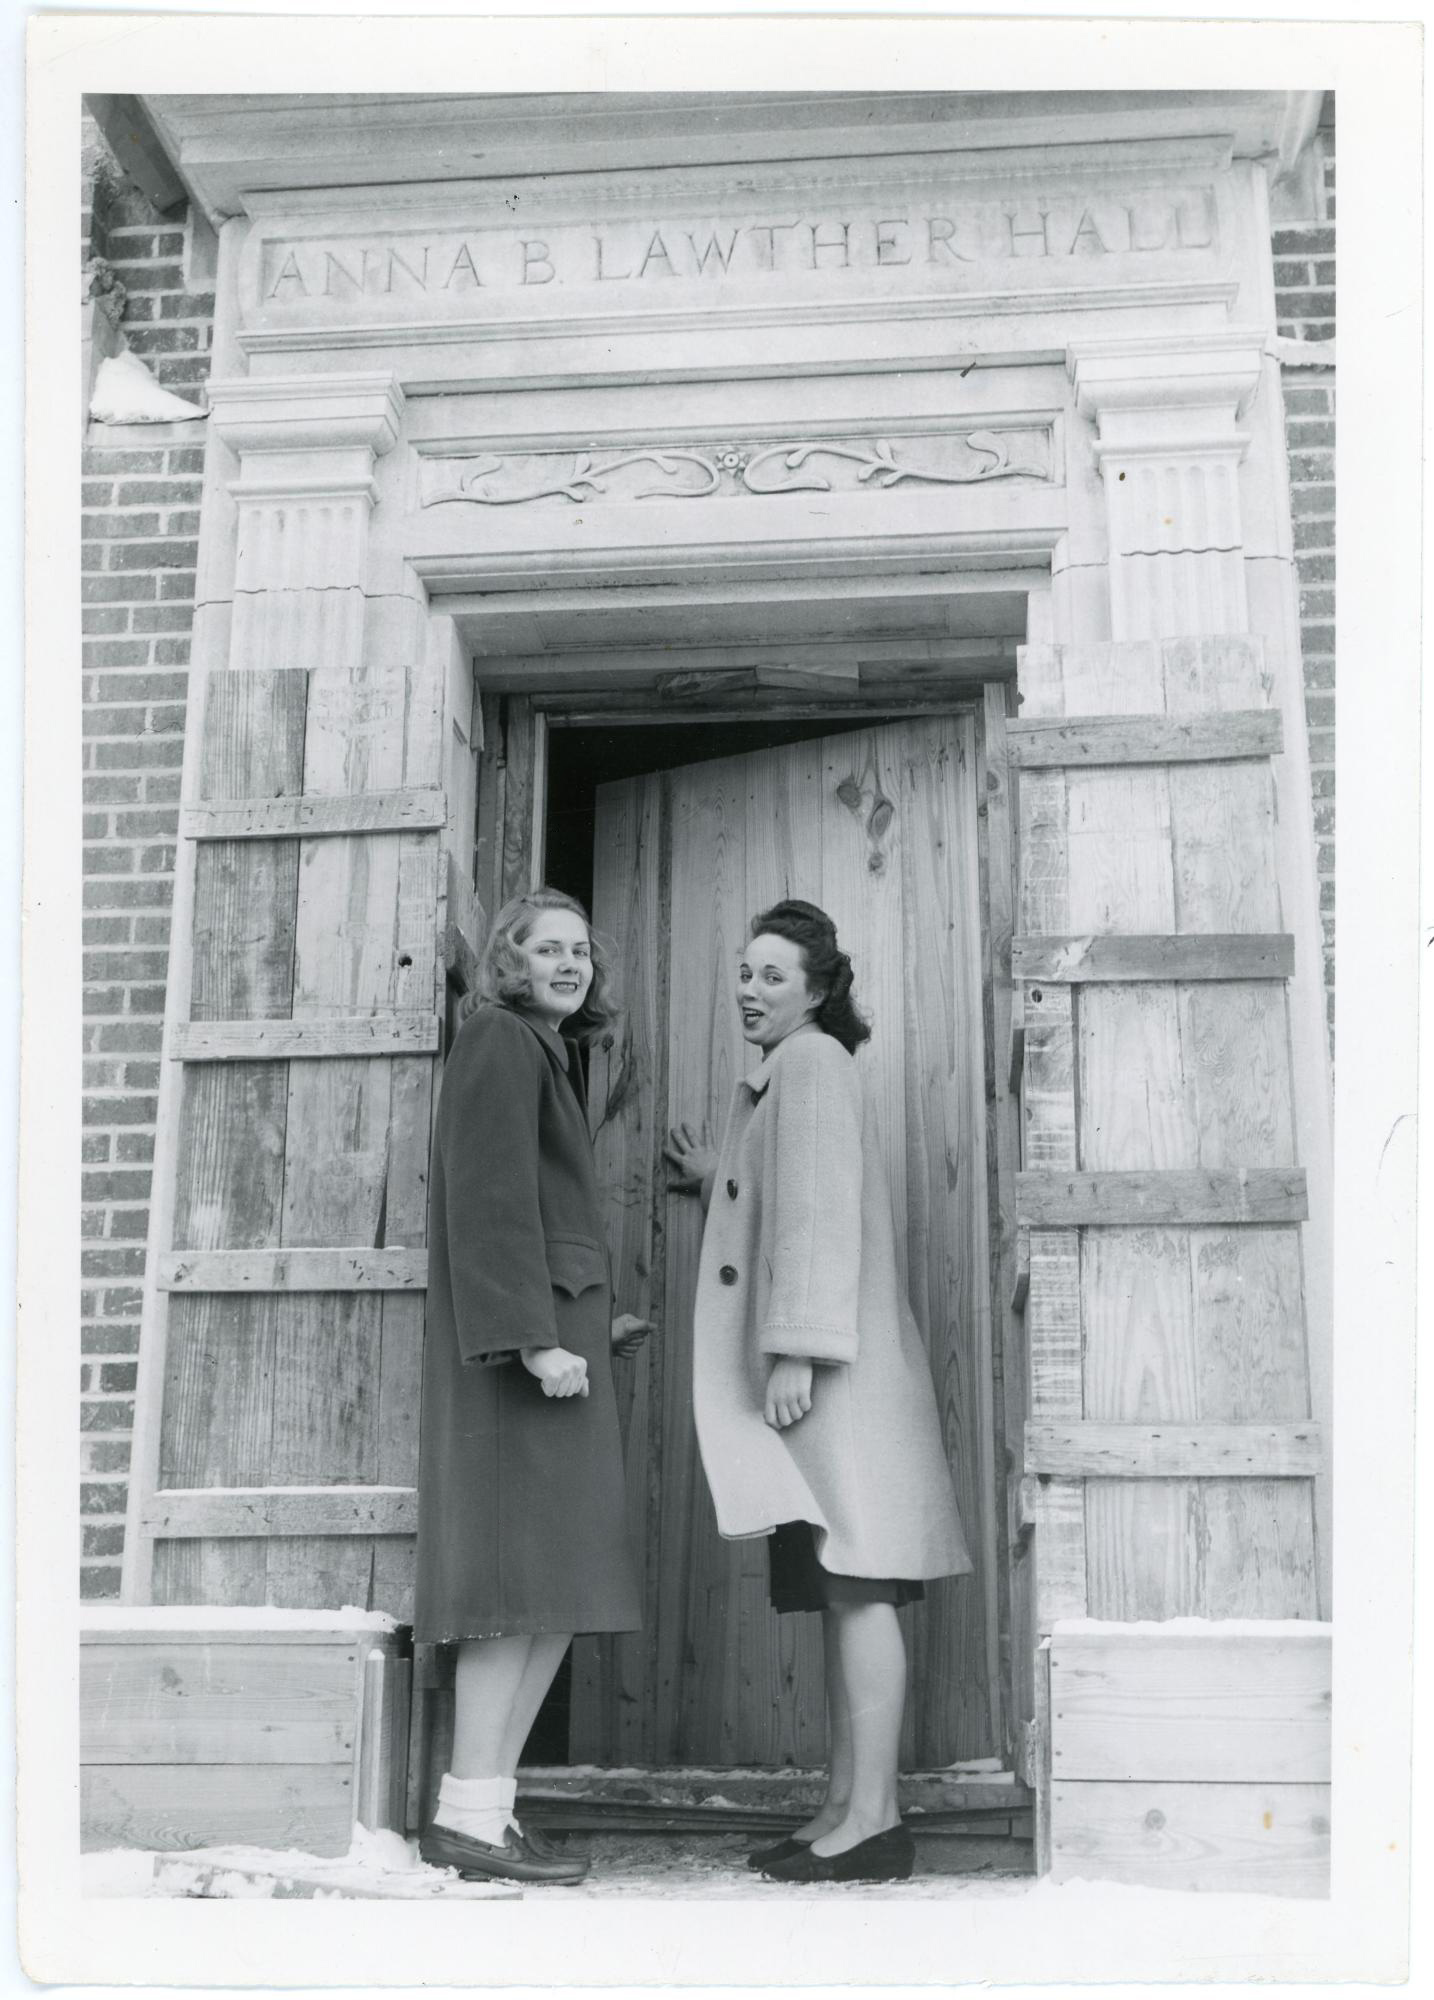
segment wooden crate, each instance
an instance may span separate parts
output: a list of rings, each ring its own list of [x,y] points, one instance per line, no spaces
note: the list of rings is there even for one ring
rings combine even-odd
[[[1286,1896],[1328,1896],[1330,1848],[1331,1627],[1313,1621],[1175,1622],[1103,1628],[1092,1620],[1057,1624],[1049,1645],[1050,1731],[1049,1817],[1051,1870],[1055,1879],[1102,1878],[1162,1888],[1247,1891]]]
[[[347,1852],[356,1826],[403,1827],[409,1666],[406,1632],[380,1613],[301,1613],[125,1606],[90,1610],[81,1629],[81,1824],[85,1850],[119,1847],[171,1850],[232,1844],[333,1856]]]

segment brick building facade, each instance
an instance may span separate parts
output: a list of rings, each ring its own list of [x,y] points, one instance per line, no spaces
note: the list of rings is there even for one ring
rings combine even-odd
[[[118,1595],[165,989],[205,428],[200,421],[156,426],[88,426],[83,465],[84,939],[85,1027],[81,1340],[82,1594],[93,1599]],[[164,388],[199,403],[209,373],[213,322],[212,238],[202,218],[159,210],[123,175],[93,124],[86,124],[82,258],[91,281],[123,287],[122,332]],[[1331,1032],[1333,1027],[1334,867],[1334,371],[1332,360],[1283,370]],[[1280,335],[1309,343],[1333,340],[1335,255],[1334,128],[1327,109],[1300,199],[1277,215],[1271,242]]]

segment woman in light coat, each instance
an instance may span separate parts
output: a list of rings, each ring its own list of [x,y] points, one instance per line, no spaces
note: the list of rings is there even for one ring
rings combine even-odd
[[[899,1879],[910,1874],[915,1852],[896,1805],[897,1764],[907,1665],[897,1607],[923,1595],[922,1579],[969,1572],[970,1563],[948,1469],[927,1355],[899,1280],[889,1195],[879,1145],[866,1112],[854,1052],[871,1034],[852,1002],[852,969],[829,917],[809,903],[788,900],[754,918],[736,988],[744,1038],[763,1053],[762,1072],[736,1086],[719,1157],[686,1126],[673,1130],[668,1151],[682,1187],[702,1194],[706,1215],[694,1324],[694,1413],[702,1460],[724,1537],[769,1536],[770,1595],[775,1610],[822,1612],[829,1726],[828,1794],[818,1813],[789,1839],[751,1857],[765,1874],[790,1881]]]

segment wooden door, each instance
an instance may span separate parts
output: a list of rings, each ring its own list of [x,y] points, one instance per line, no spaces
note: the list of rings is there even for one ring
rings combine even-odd
[[[904,1614],[912,1669],[902,1765],[922,1769],[994,1754],[1000,1746],[995,1573],[995,1496],[974,732],[969,715],[878,726],[609,784],[598,791],[594,921],[614,939],[626,1011],[592,1065],[593,1120],[622,1308],[654,1314],[664,1332],[621,1377],[631,1527],[646,1573],[646,1615],[640,1634],[578,1642],[574,1662],[571,1751],[574,1762],[817,1766],[825,1753],[819,1618],[774,1616],[767,1605],[765,1541],[718,1537],[691,1419],[691,1332],[702,1219],[696,1201],[667,1193],[661,1145],[673,1121],[708,1117],[719,1134],[735,1081],[755,1065],[735,1019],[735,966],[751,914],[786,894],[818,901],[835,919],[875,1032],[859,1061],[880,1113],[905,1281],[927,1345],[976,1574],[930,1584],[926,1603]]]

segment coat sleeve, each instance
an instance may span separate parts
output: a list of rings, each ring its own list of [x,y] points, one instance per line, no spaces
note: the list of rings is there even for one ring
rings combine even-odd
[[[851,1363],[857,1356],[862,1204],[862,1138],[855,1079],[839,1068],[815,1037],[805,1038],[784,1053],[781,1073],[773,1079],[771,1115],[775,1121],[775,1186],[763,1188],[763,1201],[774,1203],[773,1272],[759,1348],[765,1355],[800,1357],[823,1363]],[[839,1050],[842,1065],[850,1060]]]
[[[526,1347],[556,1347],[558,1339],[539,1200],[539,1116],[543,1078],[542,1055],[522,1026],[493,1017],[476,1021],[458,1037],[444,1075],[440,1094],[439,1141],[444,1173],[449,1275],[459,1350],[464,1362],[500,1362]]]

